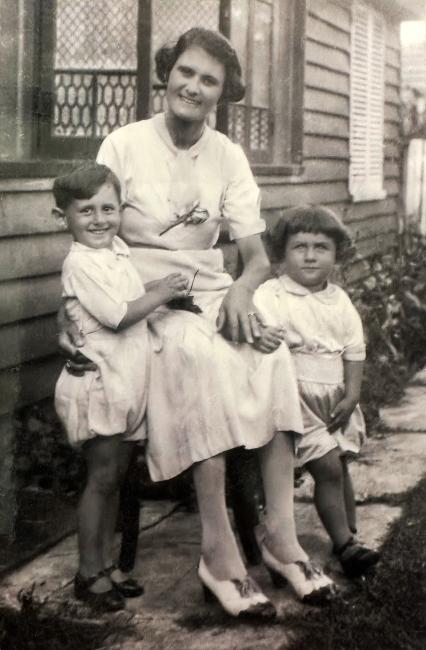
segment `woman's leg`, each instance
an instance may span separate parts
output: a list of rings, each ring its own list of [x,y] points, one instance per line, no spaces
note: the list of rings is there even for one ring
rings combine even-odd
[[[80,564],[79,565],[79,572],[83,578],[94,576],[104,569],[103,544],[104,523],[107,510],[107,504],[117,490],[118,462],[117,464],[118,450],[121,440],[121,436],[102,437],[99,436],[86,442],[83,451],[87,463],[88,471],[87,482],[78,507],[78,535]],[[92,588],[95,593],[111,590],[111,582],[106,578],[102,578],[95,583]]]
[[[333,449],[322,457],[311,462],[307,463],[307,468],[313,477],[315,483],[314,494],[314,500],[317,511],[322,522],[333,543],[335,548],[341,548],[352,536],[348,523],[347,513],[345,504],[344,489],[344,479],[339,449]]]
[[[343,456],[340,457],[343,473],[343,483],[344,499],[347,519],[349,528],[355,536],[357,532],[356,503],[354,489],[349,470],[347,459]]]
[[[293,435],[289,432],[278,432],[268,444],[259,449],[260,463],[263,481],[266,511],[265,523],[268,533],[268,549],[279,561],[285,564],[297,561],[305,561],[309,558],[300,545],[297,538],[294,516],[294,446]]]
[[[225,456],[221,454],[193,465],[193,472],[194,483],[201,520],[202,532],[201,554],[211,574],[218,580],[243,579],[247,572],[241,557],[229,519],[226,505],[225,492]]]

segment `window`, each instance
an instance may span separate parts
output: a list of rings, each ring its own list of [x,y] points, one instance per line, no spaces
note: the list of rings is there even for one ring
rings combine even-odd
[[[386,195],[383,186],[384,105],[385,30],[384,18],[372,8],[358,2],[353,5],[352,18],[351,57],[350,149],[350,170],[349,189],[354,201],[382,200]]]
[[[291,173],[302,158],[303,94],[305,0],[89,0],[31,0],[28,6],[21,3],[7,5],[20,31],[6,53],[8,65],[1,72],[3,83],[10,91],[4,101],[0,98],[0,111],[6,113],[11,127],[0,138],[7,141],[1,155],[13,173],[19,160],[27,162],[25,169],[32,175],[31,159],[46,161],[42,172],[48,176],[60,160],[74,160],[94,156],[103,138],[114,129],[165,109],[165,88],[154,75],[154,54],[160,45],[174,41],[179,34],[195,25],[218,30],[231,38],[241,58],[247,91],[244,101],[228,106],[220,106],[210,122],[243,146],[257,173]],[[15,57],[16,43],[21,47]]]
[[[230,16],[230,38],[239,55],[246,84],[246,95],[242,101],[229,107],[227,119],[227,131],[230,138],[242,145],[252,162],[274,167],[289,163],[300,163],[302,158],[302,114],[304,57],[302,48],[304,29],[305,4],[303,0],[232,0]]]

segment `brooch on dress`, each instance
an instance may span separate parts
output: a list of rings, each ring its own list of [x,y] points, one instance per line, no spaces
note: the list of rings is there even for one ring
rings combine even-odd
[[[163,235],[173,228],[182,223],[185,225],[191,224],[193,225],[197,225],[204,222],[209,218],[209,214],[208,210],[199,207],[199,202],[197,199],[192,205],[192,207],[188,210],[182,208],[179,212],[175,214],[176,220],[169,226],[159,233],[159,237]]]

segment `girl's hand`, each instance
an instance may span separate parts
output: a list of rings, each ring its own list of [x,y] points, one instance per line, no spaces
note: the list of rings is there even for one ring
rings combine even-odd
[[[79,329],[76,321],[72,320],[66,308],[66,302],[62,302],[57,315],[58,329],[58,342],[60,354],[67,359],[65,366],[67,372],[75,376],[83,376],[86,371],[91,371],[96,370],[96,365],[78,350],[84,345],[84,336]]]
[[[220,308],[217,323],[218,329],[224,337],[231,340],[235,343],[240,342],[247,342],[251,344],[260,337],[261,333],[260,327],[264,325],[262,317],[255,307],[252,299],[253,295],[253,290],[241,283],[237,281],[229,288]]]
[[[176,298],[187,296],[189,286],[189,282],[187,277],[180,273],[173,273],[159,280],[154,289],[164,296],[164,303]]]
[[[331,419],[328,428],[328,432],[332,433],[339,429],[343,428],[347,423],[359,400],[349,397],[345,397],[338,403],[334,409],[333,413],[331,415]]]
[[[259,338],[254,340],[253,346],[260,352],[268,354],[274,352],[281,344],[284,339],[284,333],[282,329],[277,327],[261,327],[261,334]]]

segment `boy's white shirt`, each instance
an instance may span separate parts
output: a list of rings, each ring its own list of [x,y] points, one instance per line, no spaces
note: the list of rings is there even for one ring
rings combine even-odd
[[[127,244],[116,235],[112,243],[112,249],[105,248],[97,249],[89,247],[77,242],[73,242],[62,267],[62,297],[77,299],[79,304],[85,310],[80,313],[81,329],[92,332],[97,323],[115,330],[127,312],[127,302],[137,299],[145,293],[139,274],[130,261],[130,252]]]

